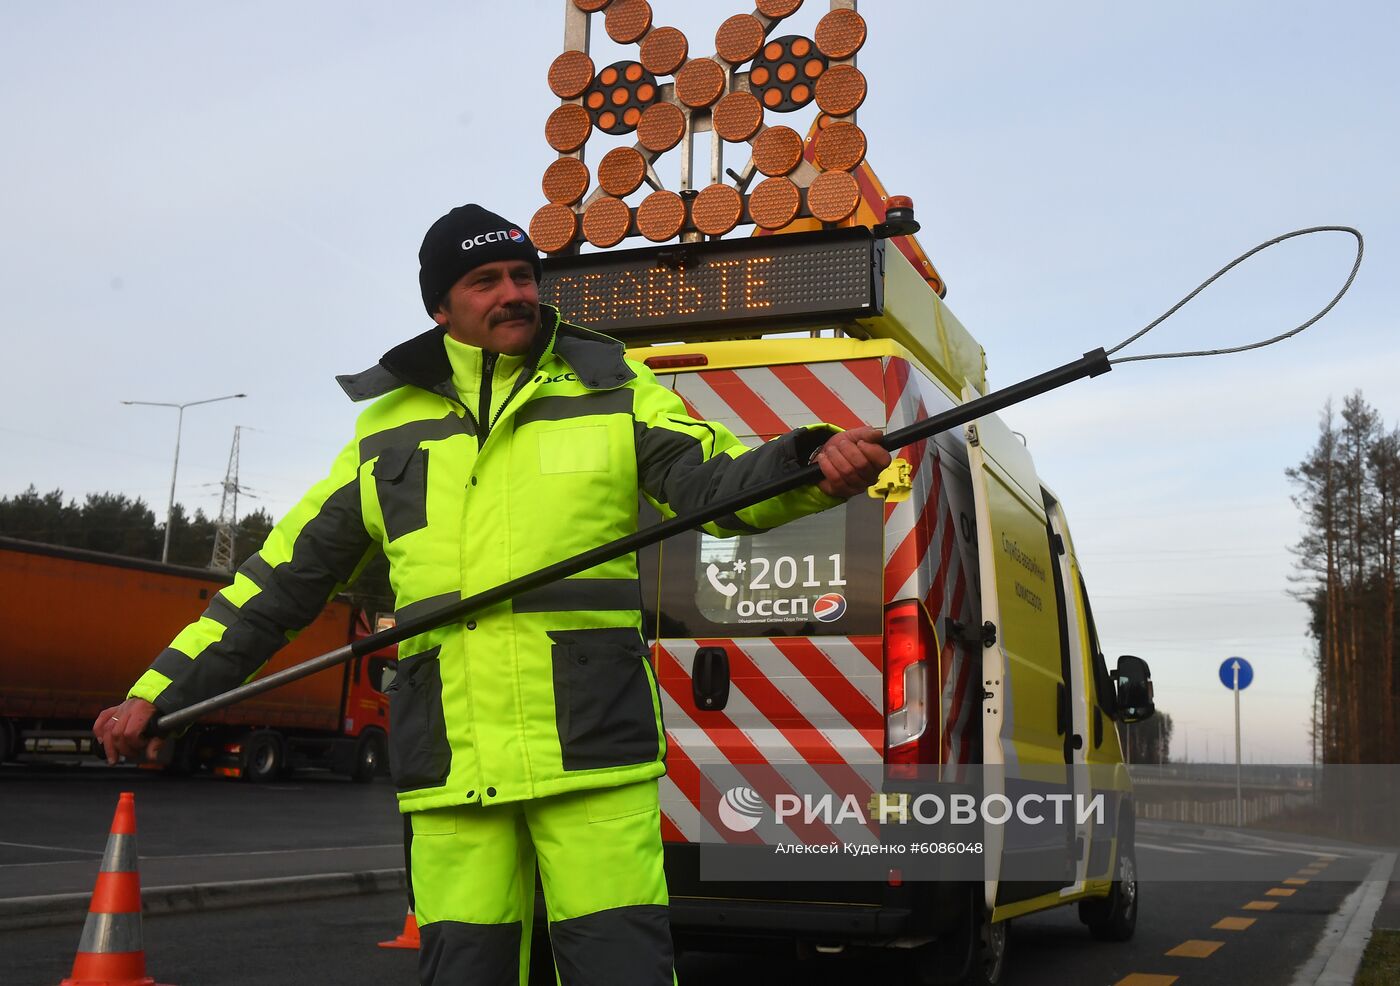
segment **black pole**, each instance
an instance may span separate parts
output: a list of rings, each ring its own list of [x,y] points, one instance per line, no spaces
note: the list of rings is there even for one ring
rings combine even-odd
[[[672,518],[441,608],[403,622],[295,666],[268,675],[154,720],[149,731],[158,735],[180,728],[208,713],[343,662],[357,655],[364,655],[466,617],[529,590],[535,589],[652,545],[670,537],[823,478],[819,465],[812,465],[714,504],[687,516]],[[880,445],[891,451],[930,437],[1077,380],[1110,371],[1112,365],[1102,347],[1064,365],[881,436]]]

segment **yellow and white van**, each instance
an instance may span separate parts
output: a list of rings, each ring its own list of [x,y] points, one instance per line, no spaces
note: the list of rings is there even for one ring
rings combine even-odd
[[[1132,934],[1137,912],[1132,799],[1114,723],[1152,714],[1147,666],[1133,657],[1106,668],[1063,504],[1041,480],[1026,446],[994,415],[903,449],[868,497],[766,533],[721,541],[698,531],[671,539],[641,558],[646,615],[669,743],[662,805],[674,933],[681,949],[768,943],[812,953],[881,947],[911,963],[917,981],[997,982],[1004,959],[1007,919],[1071,902],[1096,936],[1123,939]],[[719,421],[754,444],[814,421],[895,429],[987,392],[983,350],[943,303],[938,279],[910,237],[888,237],[855,226],[548,258],[541,295],[567,318],[623,339],[700,418]],[[987,790],[1025,782],[1043,767],[1053,788],[1103,794],[1107,812],[1097,823],[986,827],[978,880],[907,878],[893,866],[879,880],[781,881],[702,878],[704,854],[767,852],[756,832],[736,834],[724,815],[745,809],[715,790],[714,769],[723,767],[760,789],[812,790],[845,771],[884,779],[878,794],[910,790],[920,777],[982,767]],[[1019,861],[1038,860],[1038,879],[1001,879]],[[824,834],[795,816],[783,834],[810,841]]]

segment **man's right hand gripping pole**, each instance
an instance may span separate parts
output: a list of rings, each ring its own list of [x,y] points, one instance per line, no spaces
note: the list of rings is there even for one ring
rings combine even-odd
[[[158,711],[152,703],[138,698],[130,698],[117,706],[104,709],[93,723],[93,733],[104,749],[107,763],[114,764],[124,757],[130,760],[155,759],[164,743],[164,738],[145,736],[145,730]]]

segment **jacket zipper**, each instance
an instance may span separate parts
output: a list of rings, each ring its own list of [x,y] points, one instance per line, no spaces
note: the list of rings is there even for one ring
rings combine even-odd
[[[483,354],[478,420],[478,445],[479,449],[483,446],[493,423],[490,412],[492,383],[497,354],[486,350]]]

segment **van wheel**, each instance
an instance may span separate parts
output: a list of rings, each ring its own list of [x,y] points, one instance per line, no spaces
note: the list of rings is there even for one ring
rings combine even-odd
[[[1130,835],[1120,835],[1112,889],[1107,897],[1086,900],[1079,902],[1079,916],[1095,939],[1122,942],[1131,939],[1135,931],[1139,901],[1139,885],[1137,877],[1134,845]]]
[[[283,745],[279,733],[271,730],[262,730],[251,733],[242,743],[242,756],[241,769],[243,779],[253,783],[263,783],[278,777],[283,769],[285,757]]]
[[[973,890],[963,919],[948,937],[918,950],[915,955],[915,981],[921,986],[998,986],[1002,979],[1008,947],[1009,921],[992,922],[982,900],[982,888],[979,883]]]
[[[364,783],[372,781],[379,773],[385,759],[384,741],[378,734],[370,732],[362,736],[357,745],[354,766],[350,776],[355,782]]]
[[[977,924],[972,960],[966,975],[959,982],[959,986],[996,986],[1000,983],[1004,967],[1008,943],[1009,921],[991,922],[989,914],[983,914]]]

